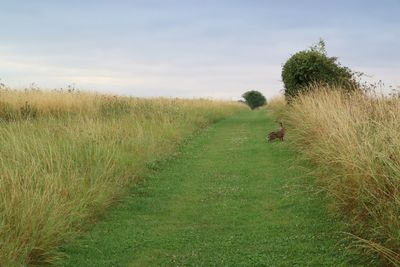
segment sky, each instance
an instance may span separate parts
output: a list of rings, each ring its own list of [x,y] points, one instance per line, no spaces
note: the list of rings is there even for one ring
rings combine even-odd
[[[239,0],[106,0],[60,0],[10,1],[0,0],[0,78],[2,83],[14,88],[26,88],[32,85],[47,89],[66,88],[70,85],[80,89],[125,95],[152,97],[156,96],[194,98],[239,99],[242,93],[248,90],[258,90],[268,98],[280,93],[283,87],[281,76],[282,65],[294,53],[308,48],[322,38],[326,41],[328,55],[338,57],[340,62],[354,70],[366,73],[370,81],[382,80],[386,85],[400,86],[400,0],[347,0],[325,1],[305,0],[301,1]]]

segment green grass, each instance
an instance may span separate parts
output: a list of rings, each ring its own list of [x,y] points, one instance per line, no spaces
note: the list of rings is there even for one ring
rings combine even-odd
[[[322,195],[309,192],[312,179],[298,178],[304,174],[295,168],[291,168],[295,155],[285,142],[266,143],[265,136],[267,131],[277,127],[264,110],[251,112],[243,112],[208,128],[183,147],[178,157],[166,163],[154,166],[156,170],[131,189],[129,196],[116,206],[82,238],[62,249],[67,256],[60,266],[242,266],[358,266],[353,257],[343,245],[339,232],[342,226],[327,213],[326,202]]]

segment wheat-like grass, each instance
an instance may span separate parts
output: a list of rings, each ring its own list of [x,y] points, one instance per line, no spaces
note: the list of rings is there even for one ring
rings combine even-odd
[[[300,96],[282,110],[282,105],[275,105],[274,109],[279,111],[278,115],[289,125],[288,137],[304,157],[314,161],[319,180],[333,200],[333,206],[349,223],[354,234],[358,236],[364,246],[371,244],[370,249],[387,258],[392,264],[400,265],[400,119],[400,99],[374,95],[367,96],[361,93],[346,94],[339,88],[314,85],[310,92]]]
[[[30,90],[26,91],[0,90],[0,266],[21,266],[51,262],[57,257],[57,247],[75,237],[87,223],[106,208],[116,198],[125,192],[126,186],[133,182],[145,172],[148,163],[165,157],[171,153],[181,141],[196,130],[246,107],[242,104],[231,102],[204,100],[156,99],[145,99],[107,96],[92,93]]]

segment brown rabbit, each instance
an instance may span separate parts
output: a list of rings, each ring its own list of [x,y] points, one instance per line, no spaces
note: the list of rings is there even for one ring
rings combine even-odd
[[[279,140],[284,141],[285,129],[282,122],[279,123],[281,128],[280,130],[276,132],[272,132],[268,134],[268,142],[270,142],[274,140],[274,139],[278,139],[279,137]]]

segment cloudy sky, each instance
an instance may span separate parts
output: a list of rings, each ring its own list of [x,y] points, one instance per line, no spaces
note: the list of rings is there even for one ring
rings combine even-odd
[[[58,0],[12,1],[0,0],[0,77],[2,82],[12,87],[24,88],[33,83],[41,87],[52,89],[74,84],[78,88],[119,94],[141,96],[208,97],[230,99],[237,99],[245,90],[252,89],[261,91],[268,97],[278,94],[283,87],[280,76],[282,64],[295,52],[307,48],[321,38],[326,39],[328,55],[337,56],[343,64],[355,70],[367,73],[373,81],[382,80],[387,84],[400,85],[400,0],[371,1],[367,0],[305,1],[239,0],[95,0]]]

